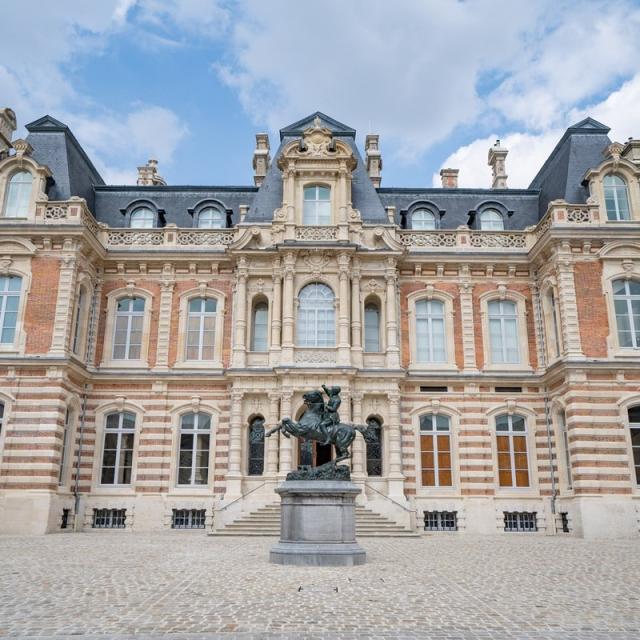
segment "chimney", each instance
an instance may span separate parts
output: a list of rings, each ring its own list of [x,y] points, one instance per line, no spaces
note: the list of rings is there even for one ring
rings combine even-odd
[[[145,166],[138,167],[138,172],[137,185],[142,186],[155,186],[157,185],[166,186],[166,182],[158,173],[158,161],[151,158]]]
[[[375,134],[368,134],[365,141],[366,163],[367,172],[373,184],[374,188],[380,187],[381,181],[381,173],[383,166],[381,154],[379,147],[379,135]]]
[[[451,168],[443,168],[440,172],[441,179],[442,183],[442,188],[450,189],[454,189],[458,188],[458,178],[459,170]]]
[[[0,109],[0,161],[9,155],[9,151],[12,147],[12,136],[17,127],[17,123],[15,113],[9,108]]]
[[[508,151],[508,150],[500,146],[500,140],[498,139],[494,145],[489,149],[488,158],[488,163],[492,168],[492,189],[507,189],[507,177],[505,165],[505,161]]]
[[[268,133],[258,133],[256,136],[256,148],[253,155],[254,184],[259,187],[263,182],[270,165],[271,160],[269,152],[270,148]]]

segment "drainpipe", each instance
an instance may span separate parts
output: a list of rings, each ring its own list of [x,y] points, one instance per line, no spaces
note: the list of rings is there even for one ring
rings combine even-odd
[[[80,432],[78,454],[76,461],[76,475],[74,487],[74,531],[78,531],[78,518],[80,502],[79,484],[79,480],[84,438],[85,419],[87,400],[87,394],[88,384],[85,382],[83,391],[82,406],[80,420]]]
[[[550,504],[552,516],[552,520],[551,527],[553,535],[557,535],[556,511],[557,489],[555,477],[555,467],[553,455],[552,438],[552,424],[551,420],[548,388],[545,383],[543,390],[547,443],[551,476],[551,499]],[[539,290],[536,282],[534,282],[533,289],[533,298],[535,302],[535,311],[538,321],[538,338],[541,348],[541,354],[542,366],[546,367],[546,346],[543,325],[544,320],[541,305]]]

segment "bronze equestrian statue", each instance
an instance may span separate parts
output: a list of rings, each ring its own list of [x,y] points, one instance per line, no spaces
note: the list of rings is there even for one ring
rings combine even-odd
[[[322,393],[316,390],[307,392],[302,397],[307,408],[298,423],[287,417],[283,418],[281,422],[265,434],[268,437],[279,430],[287,439],[292,435],[304,440],[311,440],[334,445],[336,450],[336,458],[329,463],[335,468],[338,462],[350,458],[351,454],[349,448],[353,442],[358,431],[364,435],[367,430],[367,426],[342,423],[337,410],[340,404],[340,387],[332,387],[328,388],[322,385],[328,397],[328,401],[326,405]]]

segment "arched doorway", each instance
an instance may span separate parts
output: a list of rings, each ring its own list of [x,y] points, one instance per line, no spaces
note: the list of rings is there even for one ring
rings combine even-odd
[[[326,445],[315,441],[304,441],[299,438],[298,455],[298,468],[302,468],[321,465],[330,462],[333,457],[333,448],[331,444]]]

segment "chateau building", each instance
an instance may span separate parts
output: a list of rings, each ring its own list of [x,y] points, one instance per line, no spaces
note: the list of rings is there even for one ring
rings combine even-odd
[[[380,186],[383,165],[378,135],[366,135],[363,159],[351,128],[319,112],[283,128],[273,157],[267,134],[256,134],[253,187],[167,185],[155,160],[138,169],[137,186],[107,186],[67,126],[48,115],[28,125],[27,139],[14,139],[15,113],[0,110],[0,532],[38,533],[110,527],[138,529],[201,528],[222,532],[279,502],[274,489],[292,468],[330,460],[330,446],[301,447],[294,439],[264,434],[283,417],[300,418],[303,393],[324,383],[342,386],[341,420],[368,425],[367,436],[355,439],[351,463],[353,480],[362,488],[361,506],[404,530],[624,537],[639,535],[640,503],[640,140],[611,143],[607,127],[589,117],[568,129],[527,189],[507,188],[507,151],[498,141],[488,152],[492,189],[458,188],[456,169],[442,169],[442,188]]]

